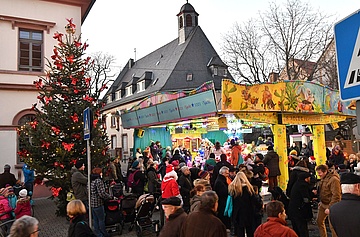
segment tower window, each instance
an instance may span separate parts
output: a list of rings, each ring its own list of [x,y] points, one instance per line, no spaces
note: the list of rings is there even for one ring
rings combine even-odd
[[[186,17],[186,25],[187,27],[191,27],[192,25],[192,16],[189,14],[187,14]]]
[[[181,15],[179,18],[179,28],[183,28],[183,18]]]

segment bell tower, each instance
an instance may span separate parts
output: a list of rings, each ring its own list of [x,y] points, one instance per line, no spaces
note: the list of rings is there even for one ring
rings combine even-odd
[[[178,36],[179,44],[181,44],[185,42],[190,33],[198,24],[198,18],[199,14],[195,11],[194,7],[187,1],[187,3],[182,6],[179,13],[177,14],[178,20]]]

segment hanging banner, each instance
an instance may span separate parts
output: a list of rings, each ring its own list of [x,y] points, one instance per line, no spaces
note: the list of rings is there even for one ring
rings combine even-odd
[[[339,96],[339,91],[331,89],[322,85],[306,81],[286,81],[275,83],[268,83],[249,85],[244,85],[238,84],[225,78],[222,82],[222,103],[221,108],[222,112],[235,112],[239,111],[250,112],[266,111],[271,112],[314,113],[337,114],[355,116],[356,103],[354,101],[342,102]]]

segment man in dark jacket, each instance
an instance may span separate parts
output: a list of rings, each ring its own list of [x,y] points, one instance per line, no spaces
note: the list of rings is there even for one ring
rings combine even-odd
[[[224,211],[225,211],[228,194],[228,187],[227,178],[229,175],[229,168],[225,166],[224,166],[219,170],[219,174],[215,182],[213,190],[215,191],[218,197],[218,212],[217,216],[223,223],[226,227],[228,229],[230,229],[231,225],[230,218],[225,216],[224,215]]]
[[[227,158],[226,154],[221,154],[220,157],[220,161],[215,165],[212,177],[210,178],[214,180],[214,184],[216,180],[219,173],[219,171],[221,168],[221,167],[225,166],[229,168],[229,169],[233,167],[227,160]]]
[[[199,211],[196,211],[189,214],[186,220],[183,225],[181,232],[181,237],[227,237],[226,227],[215,215],[218,205],[218,198],[217,194],[213,191],[205,191],[201,196],[201,204]]]
[[[358,219],[360,211],[360,176],[350,173],[346,173],[341,176],[342,200],[330,207],[330,221],[337,235],[343,237],[348,237],[357,236],[360,232],[360,227]]]
[[[85,164],[83,159],[78,159],[76,162],[74,167],[72,167],[71,171],[72,175],[71,178],[71,182],[74,193],[74,195],[76,199],[80,199],[84,204],[87,210],[89,205],[88,200],[88,191],[87,187],[88,183],[88,178],[82,173],[85,169]]]
[[[190,209],[190,191],[192,190],[193,186],[190,175],[190,171],[188,167],[187,166],[183,166],[181,169],[181,174],[178,180],[178,183],[180,187],[180,193],[182,197],[183,201],[183,209],[184,209],[186,213],[188,213]]]
[[[4,173],[0,174],[0,188],[5,188],[7,184],[11,186],[14,186],[17,182],[17,181],[14,174],[10,173],[10,169],[11,169],[10,165],[6,164],[4,167]]]
[[[310,180],[311,174],[308,172],[300,172],[297,177],[298,179],[293,186],[291,190],[290,199],[288,210],[288,214],[292,224],[294,230],[298,235],[300,237],[309,237],[309,233],[308,228],[307,221],[313,217],[312,213],[310,188],[309,183],[310,185]]]
[[[161,203],[167,220],[165,224],[160,233],[159,237],[178,237],[180,236],[182,227],[187,217],[187,215],[181,207],[181,200],[177,197],[169,197],[171,198],[164,199]]]
[[[273,146],[269,145],[271,146],[268,146],[268,151],[264,158],[263,162],[265,165],[269,170],[269,176],[268,174],[269,180],[268,179],[269,184],[269,191],[274,190],[275,187],[278,186],[278,176],[280,176],[281,175],[279,165],[279,157],[277,153],[274,150]]]

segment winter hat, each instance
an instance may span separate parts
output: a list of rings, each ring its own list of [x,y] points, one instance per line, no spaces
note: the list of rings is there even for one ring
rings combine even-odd
[[[19,193],[19,195],[21,198],[25,198],[27,195],[27,190],[26,189],[22,189]]]
[[[160,203],[163,205],[179,206],[181,205],[181,201],[178,197],[172,196],[172,197],[165,199]]]
[[[311,177],[311,174],[308,172],[300,172],[298,175],[298,180],[304,180],[309,177]]]
[[[172,171],[174,171],[174,167],[171,165],[167,165],[166,168],[166,174]]]
[[[289,154],[289,155],[293,155],[297,156],[298,155],[296,150],[291,150]]]
[[[270,146],[268,146],[267,150],[270,150],[268,151],[273,150],[274,150],[274,148],[271,144]]]
[[[360,176],[352,173],[343,173],[340,178],[341,184],[355,184],[360,183]]]
[[[182,167],[186,166],[186,163],[182,162],[179,164],[179,169],[183,168]]]
[[[171,164],[167,166],[166,169],[166,173],[164,177],[164,178],[171,177],[175,178],[177,180],[178,177],[176,171],[175,171],[173,166]]]
[[[214,170],[214,166],[213,165],[209,165],[207,168],[208,171],[213,171]]]
[[[174,167],[179,166],[179,160],[173,160],[171,163]]]
[[[85,163],[83,159],[78,159],[75,164],[75,167],[78,169],[82,167]]]
[[[12,167],[8,164],[5,164],[4,169],[10,169]]]
[[[132,168],[137,168],[139,164],[139,162],[140,161],[136,160],[132,163]]]
[[[206,171],[200,171],[198,174],[198,176],[202,179],[203,179],[208,175],[210,174]]]
[[[315,157],[314,156],[310,156],[310,159],[311,161],[315,161]]]

